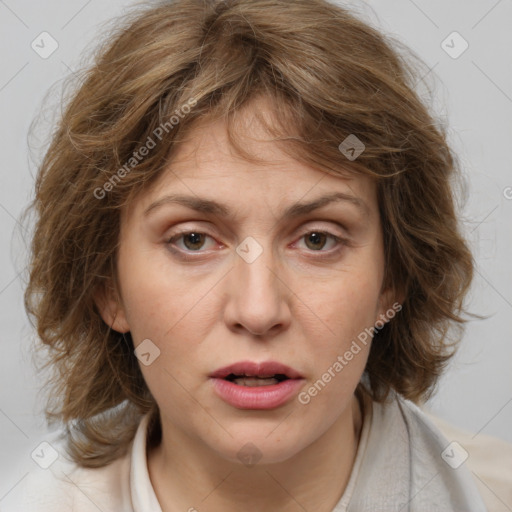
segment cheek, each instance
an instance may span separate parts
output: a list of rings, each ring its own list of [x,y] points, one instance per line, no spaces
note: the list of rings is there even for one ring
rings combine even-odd
[[[307,324],[308,332],[315,331],[325,340],[327,346],[332,346],[332,339],[336,340],[335,346],[342,348],[366,328],[373,326],[377,318],[379,303],[380,282],[376,273],[369,269],[358,270],[351,269],[324,283],[319,288],[306,283],[303,287],[305,302],[314,314],[303,315],[303,318],[312,318]]]
[[[155,345],[158,356],[149,366],[140,365],[146,383],[159,403],[180,404],[181,409],[190,407],[190,398],[183,390],[192,390],[199,383],[188,369],[195,368],[200,372],[207,371],[197,364],[210,360],[205,342],[208,338],[218,317],[213,276],[205,276],[195,279],[185,278],[169,271],[157,264],[151,265],[147,258],[142,268],[134,258],[130,263],[132,271],[126,274],[124,293],[126,298],[125,309],[135,348],[144,340],[149,339]]]
[[[195,279],[181,275],[178,268],[171,268],[164,250],[160,248],[146,252],[130,251],[128,242],[124,254],[120,255],[119,271],[123,276],[123,292],[125,311],[134,341],[147,338],[154,339],[156,343],[163,343],[167,334],[170,336],[181,328],[192,317],[200,310],[201,299],[208,290],[209,279]]]
[[[332,283],[327,287],[323,287],[322,292],[315,295],[317,299],[313,307],[322,321],[314,320],[302,326],[306,332],[306,338],[309,343],[308,351],[311,355],[312,373],[309,385],[299,397],[300,404],[309,404],[324,412],[326,423],[334,420],[341,410],[349,401],[363,374],[371,347],[372,331],[378,306],[378,291],[374,280],[361,276],[357,279],[346,276],[338,283]]]

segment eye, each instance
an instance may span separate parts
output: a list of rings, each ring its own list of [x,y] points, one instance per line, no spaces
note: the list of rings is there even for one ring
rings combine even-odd
[[[177,233],[171,236],[166,242],[172,252],[176,253],[180,258],[187,259],[193,253],[201,254],[205,251],[201,250],[215,247],[215,241],[213,237],[203,232],[192,230]],[[336,255],[346,245],[348,245],[348,241],[329,232],[318,230],[311,230],[300,237],[299,241],[305,240],[306,249],[312,252],[322,253],[319,257]],[[207,239],[214,241],[210,247],[205,247]],[[326,245],[328,245],[330,240],[332,250],[325,250]]]
[[[331,245],[335,247],[341,243],[343,243],[343,239],[331,233],[323,231],[318,230],[313,230],[301,236],[300,240],[305,240],[305,244],[308,249],[317,252],[330,252],[328,251],[322,251],[325,247],[330,238],[331,242],[332,241]]]
[[[187,231],[176,234],[166,241],[170,245],[176,245],[180,250],[185,251],[198,252],[204,245],[206,238],[214,239],[205,233],[197,231]],[[182,238],[184,247],[180,247],[174,242]]]

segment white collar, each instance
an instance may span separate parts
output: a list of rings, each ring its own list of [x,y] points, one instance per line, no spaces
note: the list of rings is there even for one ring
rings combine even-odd
[[[142,418],[135,435],[131,451],[130,476],[130,493],[134,512],[162,512],[161,508],[152,485],[149,475],[147,460],[146,445],[149,416],[151,415],[147,414]]]
[[[348,504],[348,511],[369,510],[395,512],[433,510],[443,511],[462,510],[469,512],[482,512],[487,510],[467,468],[461,466],[455,472],[442,460],[441,453],[449,442],[416,405],[393,392],[386,404],[372,403],[371,423],[367,417],[364,424],[356,466],[353,470],[344,495],[333,511],[344,510]],[[146,448],[149,413],[141,419],[133,441],[130,465],[130,493],[134,512],[162,512],[149,477]]]

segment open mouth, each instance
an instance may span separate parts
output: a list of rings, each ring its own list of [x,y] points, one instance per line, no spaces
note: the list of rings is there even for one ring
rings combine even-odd
[[[256,409],[263,410],[274,409],[289,402],[303,384],[305,379],[297,370],[277,361],[265,361],[260,363],[251,361],[239,361],[218,369],[209,374],[215,393],[223,400],[233,407],[240,409]]]
[[[290,378],[283,374],[276,374],[269,376],[254,376],[238,375],[231,373],[223,379],[241,386],[254,387],[274,385],[289,379]]]

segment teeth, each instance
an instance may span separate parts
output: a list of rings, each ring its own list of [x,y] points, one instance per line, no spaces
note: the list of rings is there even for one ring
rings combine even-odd
[[[242,377],[240,378],[236,378],[231,381],[238,385],[251,387],[255,387],[269,385],[277,384],[281,381],[273,377],[266,378],[250,377]]]

